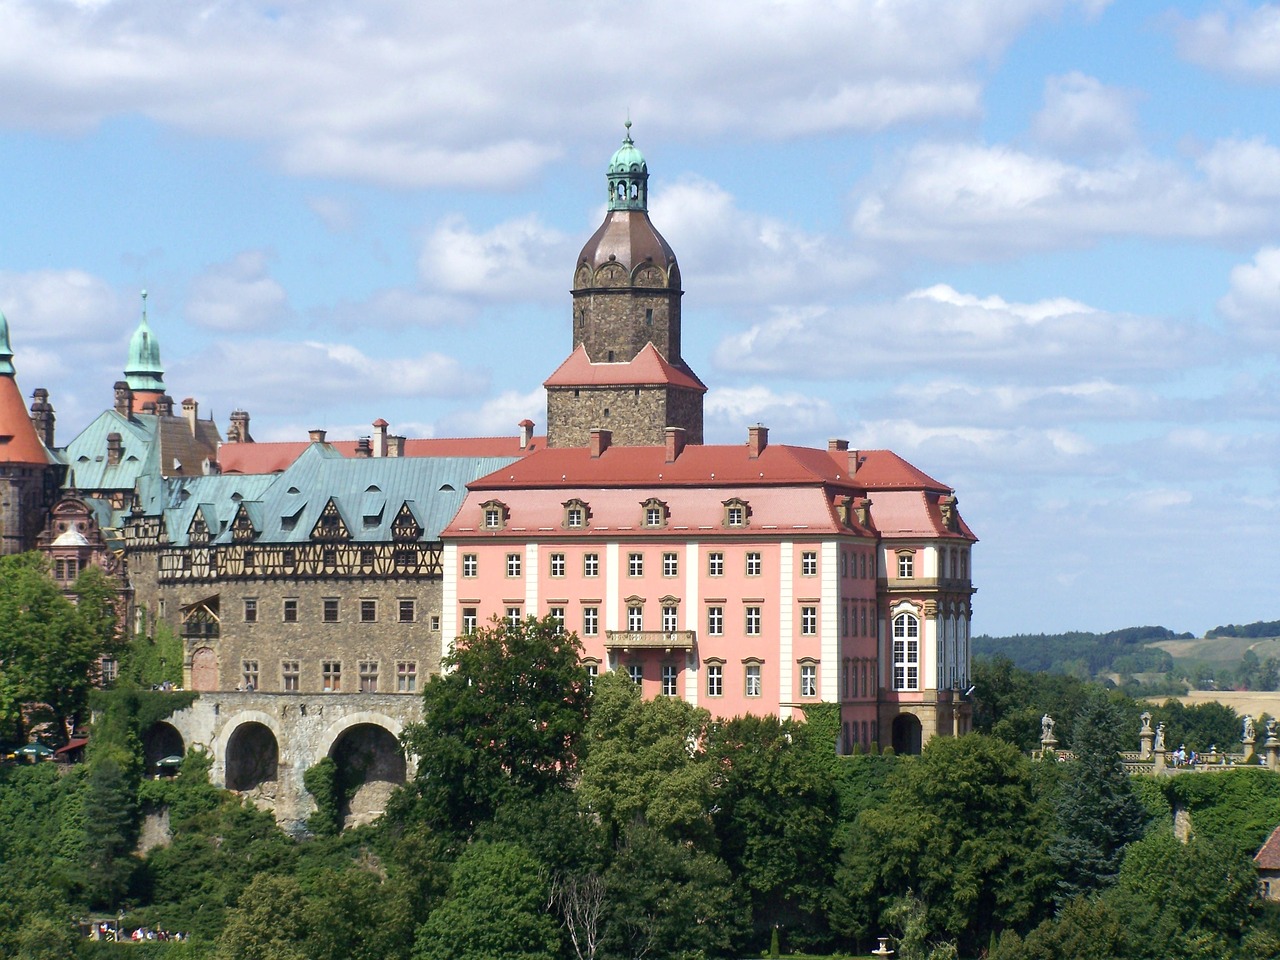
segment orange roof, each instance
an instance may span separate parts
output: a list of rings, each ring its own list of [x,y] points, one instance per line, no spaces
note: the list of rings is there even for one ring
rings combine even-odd
[[[405,439],[404,457],[496,457],[521,456],[543,448],[545,437],[533,437],[528,446],[521,449],[519,436],[503,437]],[[311,444],[308,440],[278,442],[224,443],[219,448],[218,461],[223,474],[268,474],[284,471]],[[356,458],[357,440],[335,440],[328,444],[345,457]]]
[[[582,343],[578,345],[571,354],[543,384],[548,387],[596,386],[672,385],[705,392],[707,388],[688,368],[672,364],[662,357],[652,343],[648,343],[630,362],[591,362]]]
[[[1265,870],[1275,870],[1280,869],[1280,826],[1278,826],[1269,836],[1254,858],[1257,868]]]
[[[24,403],[23,398],[14,378],[8,375],[0,375],[0,463],[31,465],[46,465],[52,462],[50,455],[38,436]]]

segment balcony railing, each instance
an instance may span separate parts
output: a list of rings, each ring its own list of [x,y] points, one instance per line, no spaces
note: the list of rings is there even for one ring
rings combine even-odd
[[[688,650],[694,647],[696,639],[696,631],[691,630],[679,631],[631,631],[609,630],[606,634],[606,646],[611,649],[661,649],[665,650],[682,649]]]

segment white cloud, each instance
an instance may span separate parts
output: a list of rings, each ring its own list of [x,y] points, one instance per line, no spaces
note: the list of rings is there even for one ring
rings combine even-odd
[[[1229,291],[1219,302],[1219,309],[1235,326],[1241,335],[1254,342],[1260,342],[1272,348],[1280,347],[1280,248],[1269,247],[1258,250],[1251,263],[1238,265],[1231,270]]]
[[[1092,0],[960,0],[942,5],[926,0],[843,0],[835,5],[778,4],[763,0],[712,0],[699,4],[660,0],[623,21],[613,8],[546,1],[429,7],[409,0],[370,0],[360,5],[251,1],[200,5],[0,0],[0,123],[43,129],[84,129],[114,116],[139,115],[201,134],[260,142],[287,170],[308,175],[353,177],[402,186],[451,185],[506,187],[528,180],[567,150],[547,130],[598,130],[629,104],[648,129],[666,136],[716,137],[732,131],[768,138],[869,130],[942,118],[975,118],[980,111],[980,73],[1033,21],[1075,6],[1096,13]],[[616,43],[601,41],[625,33],[627,62],[646,64],[645,70],[619,74]]]
[[[1135,141],[1135,125],[1134,94],[1106,85],[1077,71],[1063,76],[1049,77],[1046,82],[1045,105],[1033,120],[1033,131],[1038,139],[1049,146],[1086,153],[1102,152],[1128,146]]]
[[[1251,9],[1234,4],[1205,14],[1192,20],[1178,18],[1174,21],[1181,54],[1191,62],[1206,68],[1252,80],[1273,82],[1280,79],[1280,4],[1264,3]]]
[[[811,377],[848,377],[853,363],[861,375],[900,376],[925,370],[948,369],[960,374],[982,372],[1037,383],[1049,372],[1057,378],[1069,379],[1111,371],[1156,372],[1204,354],[1203,334],[1165,320],[1104,312],[1062,297],[1026,304],[1010,303],[999,297],[975,297],[939,284],[893,301],[848,306],[777,309],[770,318],[721,340],[713,355],[717,366],[727,371]]]
[[[367,404],[374,401],[464,397],[483,393],[489,386],[486,373],[465,367],[457,359],[435,352],[389,358],[371,357],[349,344],[310,341],[292,342],[257,339],[219,342],[199,355],[182,360],[172,381],[188,384],[211,406],[233,406],[284,416],[307,409],[319,416],[326,410],[345,407],[352,396],[359,396]]]
[[[402,288],[388,288],[377,292],[364,301],[344,301],[323,312],[324,317],[341,329],[354,330],[376,327],[386,329],[425,328],[464,323],[474,318],[476,311],[473,305],[461,298]]]
[[[1275,202],[1280,199],[1280,150],[1259,137],[1248,140],[1223,140],[1216,143],[1199,159],[1198,164],[1207,176],[1210,188],[1217,194],[1230,200]]]
[[[1241,164],[1230,159],[1239,146],[1218,144],[1202,161],[1212,180],[1198,179],[1177,163],[1138,152],[1126,152],[1092,165],[1075,164],[1002,146],[931,142],[914,146],[860,189],[851,226],[863,241],[906,245],[942,258],[961,261],[1018,256],[1031,251],[1086,244],[1105,237],[1132,236],[1226,240],[1265,235],[1280,227],[1280,206],[1273,195],[1239,197]],[[1261,145],[1254,143],[1247,152],[1262,154]]]
[[[86,340],[103,342],[116,339],[121,329],[120,319],[123,309],[120,296],[107,282],[85,271],[76,269],[48,269],[29,272],[0,271],[0,310],[8,319],[15,348],[22,342],[82,343]]]
[[[469,406],[465,409],[452,412],[442,417],[433,433],[443,436],[510,436],[519,433],[518,423],[526,418],[535,421],[535,433],[545,433],[545,422],[546,401],[545,390],[540,387],[529,392],[505,391],[477,406]]]
[[[538,300],[560,302],[564,295],[565,282],[571,275],[575,243],[557,231],[545,227],[533,216],[509,220],[483,232],[476,232],[463,218],[454,216],[442,221],[426,239],[418,263],[423,281],[431,288],[488,301],[503,300]]]
[[[321,222],[332,232],[339,233],[347,232],[355,226],[356,220],[355,212],[349,203],[336,197],[319,195],[310,197],[306,201],[307,205]]]
[[[761,423],[768,427],[775,442],[799,443],[798,435],[810,436],[831,431],[839,421],[830,403],[822,398],[799,392],[776,392],[759,385],[744,388],[722,387],[711,389],[705,397],[704,408],[709,442],[746,442],[746,426]]]
[[[187,318],[198,326],[220,331],[244,331],[259,330],[288,320],[293,315],[284,288],[268,274],[268,257],[263,251],[245,251],[227,261],[211,266],[193,281],[185,310]]]

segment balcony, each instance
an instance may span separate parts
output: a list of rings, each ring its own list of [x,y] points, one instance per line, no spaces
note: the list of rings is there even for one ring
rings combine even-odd
[[[696,640],[696,631],[691,630],[679,631],[631,631],[609,630],[606,633],[606,647],[610,649],[623,650],[634,650],[655,649],[668,651],[677,649],[690,650],[694,647]]]

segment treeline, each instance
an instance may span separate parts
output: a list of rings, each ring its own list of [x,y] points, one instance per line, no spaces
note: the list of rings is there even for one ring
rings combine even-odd
[[[1190,633],[1178,634],[1162,626],[1127,627],[1102,634],[1078,631],[1055,634],[1022,634],[1004,637],[978,635],[973,638],[972,648],[975,655],[1008,657],[1020,670],[1047,671],[1090,677],[1112,672],[1123,674],[1167,672],[1173,668],[1173,659],[1166,651],[1146,646],[1157,641],[1194,638]]]
[[[1248,638],[1252,639],[1280,637],[1280,621],[1260,621],[1242,625],[1230,624],[1213,628],[1205,633],[1205,638]]]
[[[59,777],[51,764],[0,769],[0,956],[115,957],[119,947],[76,939],[73,918],[125,911],[127,925],[186,933],[189,940],[131,947],[139,957],[257,960],[615,960],[759,956],[765,952],[864,953],[884,934],[906,960],[988,956],[995,960],[1164,960],[1168,957],[1280,958],[1280,921],[1257,898],[1252,853],[1280,818],[1280,777],[1259,769],[1158,779],[1127,776],[1116,752],[1136,746],[1138,704],[1116,692],[1066,676],[1023,672],[1007,661],[982,662],[975,673],[978,734],[931,740],[920,757],[833,754],[839,720],[832,705],[810,707],[808,723],[753,717],[721,720],[676,698],[643,699],[624,673],[604,674],[591,688],[576,640],[547,621],[489,628],[457,644],[445,673],[425,686],[423,720],[404,733],[418,770],[376,825],[338,833],[348,785],[337,771],[314,768],[308,779],[320,802],[310,841],[291,841],[266,814],[208,783],[207,762],[193,753],[173,780],[142,780],[136,739],[165,710],[171,694],[123,690],[104,695],[87,763]],[[1238,717],[1171,703],[1157,710],[1172,742],[1222,745],[1238,734]],[[1032,761],[1027,755],[1047,711],[1074,762]],[[137,853],[144,820],[153,828],[167,816],[171,840]],[[1172,837],[1173,807],[1190,811],[1197,839],[1185,845]]]

